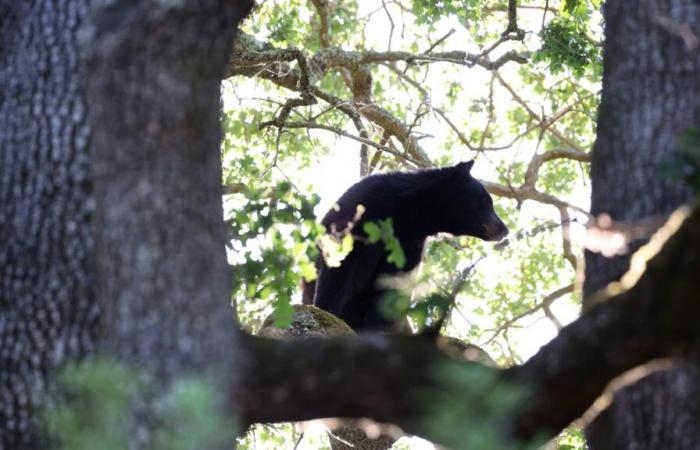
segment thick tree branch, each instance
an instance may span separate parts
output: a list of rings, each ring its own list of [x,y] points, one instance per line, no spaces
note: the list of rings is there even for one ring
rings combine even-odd
[[[588,212],[579,207],[559,199],[553,195],[541,192],[533,188],[527,186],[521,187],[506,186],[501,184],[484,180],[479,180],[491,194],[502,197],[514,199],[521,202],[525,200],[531,200],[557,207],[561,207],[570,208],[580,212],[588,216]]]
[[[511,51],[507,52],[495,60],[488,60],[484,54],[474,54],[458,50],[418,54],[402,51],[387,51],[383,52],[373,51],[360,52],[348,51],[337,48],[324,48],[314,55],[311,59],[319,68],[321,72],[333,68],[344,68],[352,71],[363,65],[372,64],[384,64],[394,62],[419,63],[428,64],[428,63],[445,62],[472,67],[477,65],[489,70],[495,70],[512,61],[521,64],[527,63],[528,54]],[[300,51],[296,49],[275,49],[268,44],[259,42],[253,37],[244,33],[240,33],[241,37],[237,40],[230,62],[231,75],[250,75],[264,68],[272,62],[279,61],[289,61],[297,57],[290,58],[290,54]]]
[[[365,416],[399,425],[408,431],[451,446],[422,419],[435,412],[432,401],[448,393],[456,403],[482,401],[494,391],[461,386],[459,391],[438,376],[444,366],[459,367],[463,370],[497,374],[497,384],[520,387],[528,393],[521,403],[506,412],[502,433],[516,441],[525,442],[537,435],[541,437],[553,436],[585,411],[613,378],[652,359],[683,354],[690,349],[700,335],[696,319],[700,314],[697,293],[700,289],[700,210],[696,208],[666,243],[660,252],[647,262],[647,269],[634,286],[607,289],[608,300],[591,309],[576,321],[561,330],[560,334],[525,364],[509,369],[493,372],[474,363],[457,363],[440,354],[430,342],[417,336],[363,335],[356,338],[311,339],[299,341],[279,342],[248,336],[244,337],[248,355],[248,367],[243,398],[234,399],[243,409],[245,423],[299,420],[330,416],[352,417]],[[663,229],[670,235],[682,220],[677,217]],[[465,422],[463,427],[475,426]]]

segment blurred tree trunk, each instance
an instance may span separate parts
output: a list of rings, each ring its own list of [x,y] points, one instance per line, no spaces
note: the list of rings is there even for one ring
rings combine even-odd
[[[226,370],[226,381],[237,381],[229,370],[235,361],[236,338],[225,260],[221,202],[218,112],[220,81],[237,24],[251,8],[251,1],[112,2],[100,10],[87,0],[0,0],[0,450],[14,450],[46,447],[33,422],[51,371],[66,361],[105,351],[135,366],[150,369],[164,385],[174,376]]]
[[[694,0],[644,0],[632,9],[624,0],[610,0],[605,3],[605,33],[603,90],[598,122],[597,138],[591,162],[592,196],[591,212],[596,216],[606,213],[615,221],[630,225],[641,224],[646,218],[660,224],[667,215],[692,197],[691,190],[679,181],[663,177],[661,163],[678,149],[678,140],[689,128],[700,126],[700,61],[698,55],[698,38],[700,34],[700,5]],[[689,365],[683,365],[676,369],[656,373],[617,393],[612,406],[589,427],[588,436],[591,449],[695,449],[700,441],[700,418],[698,397],[689,395],[699,391],[696,369]],[[630,243],[629,253],[609,258],[587,251],[584,293],[586,298],[612,281],[620,278],[628,270],[630,254],[647,241],[648,236]],[[584,302],[584,309],[593,306]]]

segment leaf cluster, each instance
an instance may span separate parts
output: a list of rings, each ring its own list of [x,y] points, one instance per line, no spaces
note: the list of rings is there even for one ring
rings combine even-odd
[[[363,224],[363,231],[365,232],[370,243],[383,242],[385,251],[387,252],[387,261],[394,264],[399,269],[404,268],[406,261],[405,254],[397,237],[395,236],[394,231],[392,218],[389,218],[377,221],[369,221]]]
[[[221,408],[217,383],[203,377],[181,378],[166,387],[148,380],[142,371],[117,361],[100,358],[66,366],[57,375],[42,413],[43,424],[57,444],[57,448],[68,450],[121,450],[126,448],[164,450],[187,450],[197,448],[222,448],[231,440],[233,426]],[[140,423],[146,419],[149,423],[150,434],[145,435]],[[135,433],[140,433],[140,437],[136,442],[133,438]]]
[[[599,2],[577,1],[566,1],[563,6],[562,14],[549,22],[541,32],[542,46],[533,56],[533,62],[548,62],[551,73],[556,74],[568,69],[577,78],[583,77],[587,70],[591,70],[596,73],[600,73],[602,62],[602,55],[600,46],[587,35],[591,25],[592,10],[600,7]]]
[[[320,199],[316,195],[306,196],[294,190],[289,182],[281,181],[272,185],[248,186],[236,197],[241,206],[233,210],[228,221],[231,241],[231,249],[236,253],[238,261],[233,270],[234,296],[249,302],[259,300],[274,301],[274,312],[280,326],[289,323],[293,312],[291,306],[292,298],[303,281],[311,281],[317,277],[314,262],[319,254],[315,244],[325,231],[315,220],[314,209]]]

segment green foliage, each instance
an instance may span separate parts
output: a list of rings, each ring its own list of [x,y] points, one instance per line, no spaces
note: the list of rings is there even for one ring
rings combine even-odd
[[[339,267],[347,256],[354,248],[354,237],[348,230],[338,235],[334,235],[330,233],[320,236],[318,243],[319,247],[321,250],[325,264],[330,267]]]
[[[405,124],[436,166],[476,157],[475,176],[517,190],[523,182],[531,156],[563,147],[589,151],[595,136],[595,120],[599,97],[601,64],[598,0],[551,0],[544,18],[542,8],[518,8],[518,26],[526,31],[524,41],[507,41],[483,58],[493,61],[509,50],[532,55],[530,64],[509,63],[498,69],[499,79],[483,68],[449,63],[394,62],[367,66],[372,76],[372,103]],[[238,77],[223,97],[229,108],[224,115],[224,185],[238,187],[224,202],[230,228],[230,259],[234,267],[234,296],[241,324],[253,331],[272,310],[281,326],[290,317],[290,302],[298,301],[300,282],[314,278],[318,245],[328,264],[339,265],[355,244],[381,242],[398,268],[406,264],[391,222],[379,221],[328,236],[314,218],[324,214],[311,192],[322,194],[326,203],[338,197],[311,185],[319,159],[342,158],[359,150],[358,142],[339,139],[326,130],[287,129],[281,134],[273,127],[260,131],[259,124],[275,117],[286,100],[299,95],[261,79]],[[562,230],[557,209],[525,198],[494,198],[496,210],[511,230],[510,244],[498,246],[471,238],[429,239],[422,265],[410,276],[391,281],[396,289],[382,301],[383,312],[393,320],[407,316],[419,329],[432,325],[446,312],[457,273],[478,260],[457,297],[447,327],[448,334],[485,348],[499,364],[516,364],[528,356],[527,343],[544,328],[554,329],[538,308],[547,294],[573,282],[574,270],[562,257]],[[383,52],[391,39],[391,50],[419,53],[461,50],[478,55],[499,40],[507,24],[507,1],[417,0],[399,5],[389,2],[329,2],[329,45],[347,50]],[[246,31],[279,47],[297,47],[310,59],[320,50],[319,18],[311,1],[264,1],[245,25]],[[584,207],[586,166],[576,161],[556,159],[541,165],[535,189]],[[294,108],[289,120],[309,121],[357,135],[354,125],[344,113],[320,100],[316,106]],[[299,432],[293,426],[260,426],[238,443],[243,448],[293,448]],[[331,68],[314,86],[350,103],[354,95],[346,84],[348,72]],[[401,158],[370,149],[368,157],[378,171],[407,169]],[[456,425],[459,409],[446,416],[435,414],[435,425],[459,440],[464,427]],[[364,117],[363,121],[373,141],[404,150],[396,138],[382,140],[385,129]],[[578,310],[577,295],[567,295],[552,306],[558,318],[563,310]],[[561,448],[583,449],[583,438],[567,431],[559,442]],[[486,431],[467,443],[497,446]],[[303,438],[298,448],[323,448],[328,444]],[[495,401],[493,405],[476,405],[487,410],[508,407],[508,402]],[[432,46],[452,28],[456,31],[438,46]],[[522,0],[519,6],[542,6],[542,2]],[[466,376],[465,380],[485,389],[485,385]],[[349,170],[343,165],[325,176]],[[484,425],[485,431],[497,425],[497,420]]]
[[[463,24],[473,21],[475,22],[479,20],[481,11],[481,2],[477,0],[442,0],[438,1],[428,0],[413,0],[413,13],[416,15],[416,24],[432,24],[448,16],[454,16],[459,17]]]
[[[353,36],[355,36],[359,28],[359,24],[357,20],[358,14],[358,5],[357,1],[351,0],[346,0],[336,5],[332,5],[333,10],[329,16],[330,21],[329,26],[329,33],[333,40],[337,42],[345,42],[352,41]]]
[[[692,188],[696,193],[700,193],[700,129],[696,128],[691,128],[684,133],[679,137],[677,150],[670,156],[662,162],[661,170],[664,175],[669,178],[682,181]]]
[[[221,398],[220,392],[215,389],[216,385],[209,380],[198,378],[188,378],[175,381],[167,392],[157,398],[155,402],[155,413],[161,423],[154,436],[153,449],[162,449],[177,450],[211,448],[229,446],[234,435],[229,424],[218,411]]]
[[[513,449],[524,450],[537,448],[543,442],[534,442],[529,445],[516,445],[508,441],[503,431],[507,426],[509,415],[526,396],[526,392],[514,386],[505,384],[502,379],[498,378],[495,370],[480,365],[446,364],[435,368],[436,378],[444,389],[437,394],[433,391],[425,395],[425,403],[430,406],[429,412],[424,419],[427,426],[451,448],[458,449],[504,450]],[[466,422],[471,426],[465,427]]]
[[[165,390],[162,386],[148,381],[144,373],[114,360],[96,359],[64,367],[56,378],[56,382],[50,391],[50,398],[42,415],[48,433],[57,440],[57,448],[68,450],[122,450],[128,448],[156,450],[194,450],[204,448],[222,447],[232,441],[235,434],[232,424],[220,412],[217,384],[208,378],[190,378],[177,380]],[[148,420],[153,431],[146,436],[140,424],[144,420]],[[135,431],[142,434],[136,448],[133,438]]]
[[[556,159],[544,166],[539,175],[538,182],[538,188],[555,195],[565,194],[571,191],[574,187],[580,176],[579,163],[570,160]]]
[[[97,448],[108,450],[120,450],[128,447],[130,435],[127,431],[130,426],[131,405],[137,395],[142,389],[142,384],[135,372],[124,365],[114,362],[97,361],[68,366],[61,372],[51,400],[44,414],[45,421],[50,434],[59,438],[61,450],[91,450]]]
[[[585,438],[583,431],[579,428],[571,426],[564,430],[556,440],[557,450],[587,450]]]
[[[248,25],[254,31],[266,29],[269,40],[282,47],[298,47],[304,42],[310,31],[309,14],[302,14],[306,8],[304,4],[299,0],[291,0],[286,2],[268,1],[261,3],[251,21]],[[266,21],[264,27],[261,23],[262,19]]]
[[[279,424],[257,424],[252,427],[242,436],[237,440],[235,448],[239,450],[295,450],[310,449],[329,450],[328,438],[324,430],[311,429],[307,427],[305,430],[298,424],[283,423]]]
[[[229,222],[232,250],[236,252],[239,262],[234,269],[234,296],[239,296],[247,301],[258,300],[274,301],[274,312],[278,326],[284,327],[292,320],[291,300],[302,281],[310,281],[316,278],[315,260],[318,254],[315,243],[326,231],[315,220],[313,207],[318,203],[318,196],[306,197],[293,189],[290,183],[282,181],[272,186],[258,185],[244,188],[238,199],[240,207],[235,210]]]
[[[570,70],[576,78],[581,78],[587,70],[591,69],[599,74],[602,61],[600,46],[588,36],[592,7],[597,9],[598,5],[578,0],[568,0],[564,3],[562,14],[548,23],[541,33],[542,47],[532,56],[535,63],[545,61],[549,63],[549,70],[555,74],[562,72],[565,68]]]
[[[398,321],[404,318],[409,318],[415,329],[419,331],[435,325],[447,314],[454,301],[453,296],[448,291],[456,283],[456,275],[462,271],[457,268],[463,263],[464,255],[459,252],[451,242],[443,240],[431,240],[427,246],[421,270],[394,280],[390,283],[394,290],[386,293],[383,297],[381,302],[382,314],[393,321]],[[470,275],[477,263],[468,264]],[[465,286],[471,281],[467,278]]]
[[[387,292],[383,297],[380,305],[382,315],[388,319],[397,322],[405,318],[409,318],[416,329],[420,331],[437,323],[437,321],[443,317],[451,303],[451,299],[445,295],[438,293],[431,293],[426,296],[412,296],[411,293],[410,285],[402,285],[403,289],[399,289]]]
[[[363,226],[363,230],[366,234],[370,243],[376,243],[380,241],[384,242],[384,247],[388,254],[387,261],[394,264],[399,269],[403,268],[406,262],[405,255],[398,239],[394,233],[393,222],[391,218],[387,218],[376,222],[367,221]]]

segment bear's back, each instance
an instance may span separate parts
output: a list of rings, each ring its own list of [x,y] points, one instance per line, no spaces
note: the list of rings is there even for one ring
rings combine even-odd
[[[413,207],[429,199],[422,198],[431,195],[431,188],[443,179],[444,168],[414,172],[393,172],[368,176],[352,186],[342,194],[335,204],[322,219],[322,223],[329,231],[332,224],[336,230],[343,230],[347,223],[356,219],[358,205],[362,205],[364,210],[357,223],[383,219],[390,217],[396,219],[396,215],[405,215],[408,206]]]

